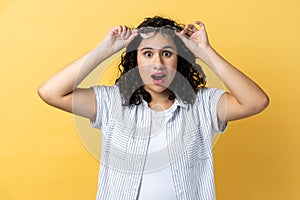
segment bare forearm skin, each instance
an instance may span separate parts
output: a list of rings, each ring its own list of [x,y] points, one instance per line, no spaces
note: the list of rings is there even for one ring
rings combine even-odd
[[[77,87],[80,83],[84,79],[102,62],[107,58],[111,56],[114,52],[110,51],[109,44],[105,41],[98,45],[95,49],[84,55],[72,63],[68,65],[53,75],[41,85],[38,89],[38,93],[45,102],[50,105],[68,112],[74,113],[89,118],[93,118],[95,114],[93,93],[91,89],[81,89]],[[77,98],[75,103],[79,106],[74,106],[73,98]]]
[[[209,45],[205,50],[205,57],[203,60],[217,75],[229,90],[232,95],[227,95],[226,101],[232,101],[231,103],[229,102],[225,103],[228,108],[226,108],[226,117],[225,121],[228,121],[242,118],[253,115],[260,112],[266,108],[269,103],[269,99],[265,92],[253,81],[243,73],[228,62],[223,58]],[[242,109],[238,114],[233,115],[230,108],[231,104],[235,104],[235,108]]]

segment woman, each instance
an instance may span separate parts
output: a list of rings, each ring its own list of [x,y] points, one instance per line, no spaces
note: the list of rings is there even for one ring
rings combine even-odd
[[[138,199],[142,200],[153,199],[187,199],[204,200],[215,199],[212,147],[211,142],[215,132],[224,132],[227,122],[247,117],[259,113],[267,107],[269,101],[267,95],[249,78],[221,57],[210,45],[204,25],[198,21],[193,24],[182,26],[170,19],[159,17],[147,18],[137,28],[133,30],[126,26],[117,26],[112,28],[103,41],[93,50],[80,58],[52,76],[39,89],[39,94],[44,101],[53,106],[61,109],[90,119],[93,127],[101,129],[103,139],[98,186],[97,199]],[[121,75],[114,86],[96,86],[86,89],[76,87],[100,63],[126,46],[126,52],[122,58],[120,66]],[[230,91],[228,92],[213,88],[205,88],[205,76],[200,67],[196,62],[197,58],[207,64],[216,74]]]

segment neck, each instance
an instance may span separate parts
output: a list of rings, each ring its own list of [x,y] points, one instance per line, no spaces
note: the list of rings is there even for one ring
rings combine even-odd
[[[148,103],[148,106],[153,110],[159,111],[161,110],[165,110],[169,108],[173,105],[174,101],[175,100],[169,100],[169,92],[167,89],[166,91],[159,93],[154,93],[152,92],[150,93],[151,97],[151,102]]]

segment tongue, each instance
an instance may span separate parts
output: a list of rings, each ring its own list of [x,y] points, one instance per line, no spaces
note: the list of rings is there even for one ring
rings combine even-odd
[[[151,78],[152,76],[153,83],[158,84],[156,85],[161,85],[165,80],[166,75],[152,75]]]
[[[153,79],[153,83],[158,84],[156,85],[161,85],[164,81],[164,79],[158,80]]]

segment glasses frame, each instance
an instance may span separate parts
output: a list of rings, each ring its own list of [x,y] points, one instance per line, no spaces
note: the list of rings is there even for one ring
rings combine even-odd
[[[138,32],[140,36],[144,39],[147,39],[152,37],[157,33],[159,32],[160,33],[163,35],[167,35],[173,37],[179,30],[175,27],[168,25],[160,27],[155,27],[149,26],[138,28]]]

